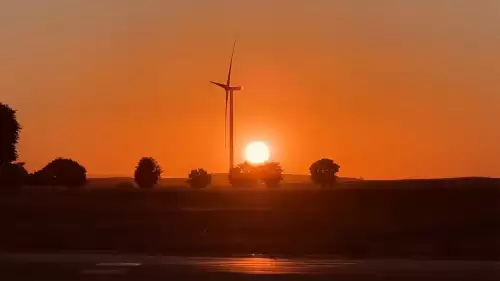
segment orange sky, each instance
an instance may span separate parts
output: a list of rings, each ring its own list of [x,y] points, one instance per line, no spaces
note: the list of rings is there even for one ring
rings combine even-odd
[[[446,177],[451,176],[500,176],[500,2],[495,0],[389,1],[292,1],[219,1],[188,0],[178,1],[127,1],[11,0],[0,3],[0,100],[16,108],[23,128],[20,145],[20,158],[30,170],[39,169],[55,157],[70,157],[82,163],[91,175],[131,175],[140,156],[152,156],[160,162],[167,176],[186,176],[189,169],[203,167],[212,172],[226,172],[227,156],[224,146],[224,94],[207,80],[224,80],[233,39],[238,37],[233,80],[245,88],[235,98],[235,141],[237,162],[241,161],[244,145],[253,140],[264,140],[271,146],[272,158],[281,162],[286,173],[307,173],[310,163],[322,157],[332,158],[341,165],[341,175],[370,178]]]

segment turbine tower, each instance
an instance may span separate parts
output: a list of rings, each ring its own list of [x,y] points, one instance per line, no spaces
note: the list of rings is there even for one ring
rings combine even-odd
[[[233,47],[231,55],[227,80],[225,84],[212,81],[209,81],[213,84],[217,85],[225,90],[225,141],[227,138],[226,134],[227,126],[227,117],[228,101],[229,103],[229,162],[229,166],[230,172],[234,165],[234,133],[233,129],[234,121],[233,122],[234,114],[234,108],[233,95],[234,91],[238,91],[241,90],[241,86],[231,86],[231,79],[232,65],[235,47],[236,42],[235,40]]]

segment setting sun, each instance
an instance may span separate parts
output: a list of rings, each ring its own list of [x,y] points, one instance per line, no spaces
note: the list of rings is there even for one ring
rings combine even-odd
[[[245,158],[248,162],[256,164],[261,163],[263,163],[269,160],[270,154],[269,147],[263,142],[257,141],[259,142],[253,142],[248,144],[245,149]]]

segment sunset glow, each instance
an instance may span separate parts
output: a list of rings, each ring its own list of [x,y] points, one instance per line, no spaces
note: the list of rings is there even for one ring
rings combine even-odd
[[[500,176],[500,130],[494,120],[500,120],[500,70],[498,1],[382,1],[300,1],[116,1],[11,1],[1,6],[2,34],[0,75],[1,101],[15,108],[22,127],[19,145],[19,161],[24,161],[29,172],[36,171],[59,155],[80,161],[92,176],[129,176],[140,156],[154,156],[165,170],[165,177],[181,177],[194,167],[202,166],[211,172],[227,172],[227,149],[224,145],[224,126],[225,94],[220,88],[210,84],[208,80],[226,81],[233,41],[237,41],[231,83],[245,87],[234,96],[234,135],[235,163],[243,162],[247,140],[261,139],[273,144],[272,155],[290,174],[308,174],[311,163],[323,157],[332,157],[340,164],[344,175],[374,179],[474,176]]]
[[[257,141],[259,142],[253,142],[247,145],[245,149],[245,160],[251,163],[256,164],[263,163],[269,160],[270,155],[270,151],[268,146],[263,142]]]

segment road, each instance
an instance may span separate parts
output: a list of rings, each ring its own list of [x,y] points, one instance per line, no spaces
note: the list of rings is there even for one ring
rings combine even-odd
[[[118,255],[106,253],[62,253],[58,254],[8,253],[0,253],[0,280],[49,280],[53,281],[68,280],[254,280],[400,280],[456,280],[487,281],[500,280],[500,261],[461,261],[439,260],[352,260],[317,258],[276,258],[254,255],[243,257],[197,257]]]

